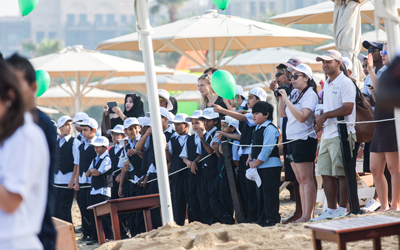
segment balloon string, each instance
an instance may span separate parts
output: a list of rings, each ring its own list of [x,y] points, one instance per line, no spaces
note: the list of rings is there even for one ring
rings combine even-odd
[[[27,47],[26,34],[25,27],[24,16],[22,16],[23,25],[24,39],[24,44],[26,56],[27,56]]]

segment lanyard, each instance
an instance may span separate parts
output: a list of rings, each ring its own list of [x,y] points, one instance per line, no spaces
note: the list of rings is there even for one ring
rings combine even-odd
[[[300,94],[297,99],[293,102],[294,105],[298,103],[301,99],[305,93],[308,89],[310,87],[306,87]]]

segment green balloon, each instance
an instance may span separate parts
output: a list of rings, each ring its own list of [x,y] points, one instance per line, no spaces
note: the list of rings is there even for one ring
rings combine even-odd
[[[226,99],[234,99],[236,95],[236,83],[235,79],[232,74],[225,70],[218,70],[212,75],[211,80],[211,85],[216,94]]]
[[[49,87],[51,81],[50,76],[47,71],[43,70],[37,70],[36,72],[36,76],[37,90],[35,94],[37,98],[38,97],[39,97],[45,93]]]
[[[18,0],[19,6],[22,16],[26,16],[32,12],[36,7],[39,1],[40,0]]]
[[[232,0],[212,0],[212,1],[219,9],[224,10],[227,8],[231,1]]]

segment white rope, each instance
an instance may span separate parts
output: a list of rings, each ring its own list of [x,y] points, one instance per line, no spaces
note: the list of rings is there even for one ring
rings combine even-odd
[[[169,174],[168,176],[170,176],[182,171],[186,169],[186,170],[189,168],[185,167],[183,168],[182,168],[176,171]],[[149,181],[146,183],[150,183],[157,180],[159,178],[155,178],[155,179]]]
[[[53,184],[53,187],[65,189],[69,189],[68,188],[67,186],[61,186]],[[83,186],[81,187],[80,185],[79,189],[86,188],[91,188],[91,186]],[[73,190],[72,188],[71,190]]]
[[[123,169],[121,168],[117,170],[116,169],[113,173],[112,171],[112,175],[113,175],[117,172],[121,171]]]

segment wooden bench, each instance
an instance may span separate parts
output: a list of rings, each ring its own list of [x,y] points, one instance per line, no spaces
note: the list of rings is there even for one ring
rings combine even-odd
[[[373,249],[377,250],[381,248],[381,237],[394,235],[398,235],[400,237],[400,218],[387,216],[378,215],[376,216],[368,216],[344,220],[337,220],[329,222],[317,223],[304,226],[307,228],[312,230],[312,234],[314,249],[318,250],[322,250],[321,240],[336,242],[339,250],[345,250],[347,241],[348,242],[371,239],[373,240]],[[400,245],[400,238],[399,239],[399,247]]]
[[[153,229],[152,225],[151,214],[150,209],[155,208],[160,206],[159,194],[151,194],[153,195],[148,195],[133,197],[117,199],[108,200],[91,206],[86,209],[93,209],[96,225],[99,244],[100,245],[106,242],[105,237],[101,216],[107,215],[109,214],[111,218],[113,234],[115,240],[120,240],[121,236],[118,213],[127,213],[132,212],[143,211],[145,222],[146,227],[146,231],[150,231]]]

